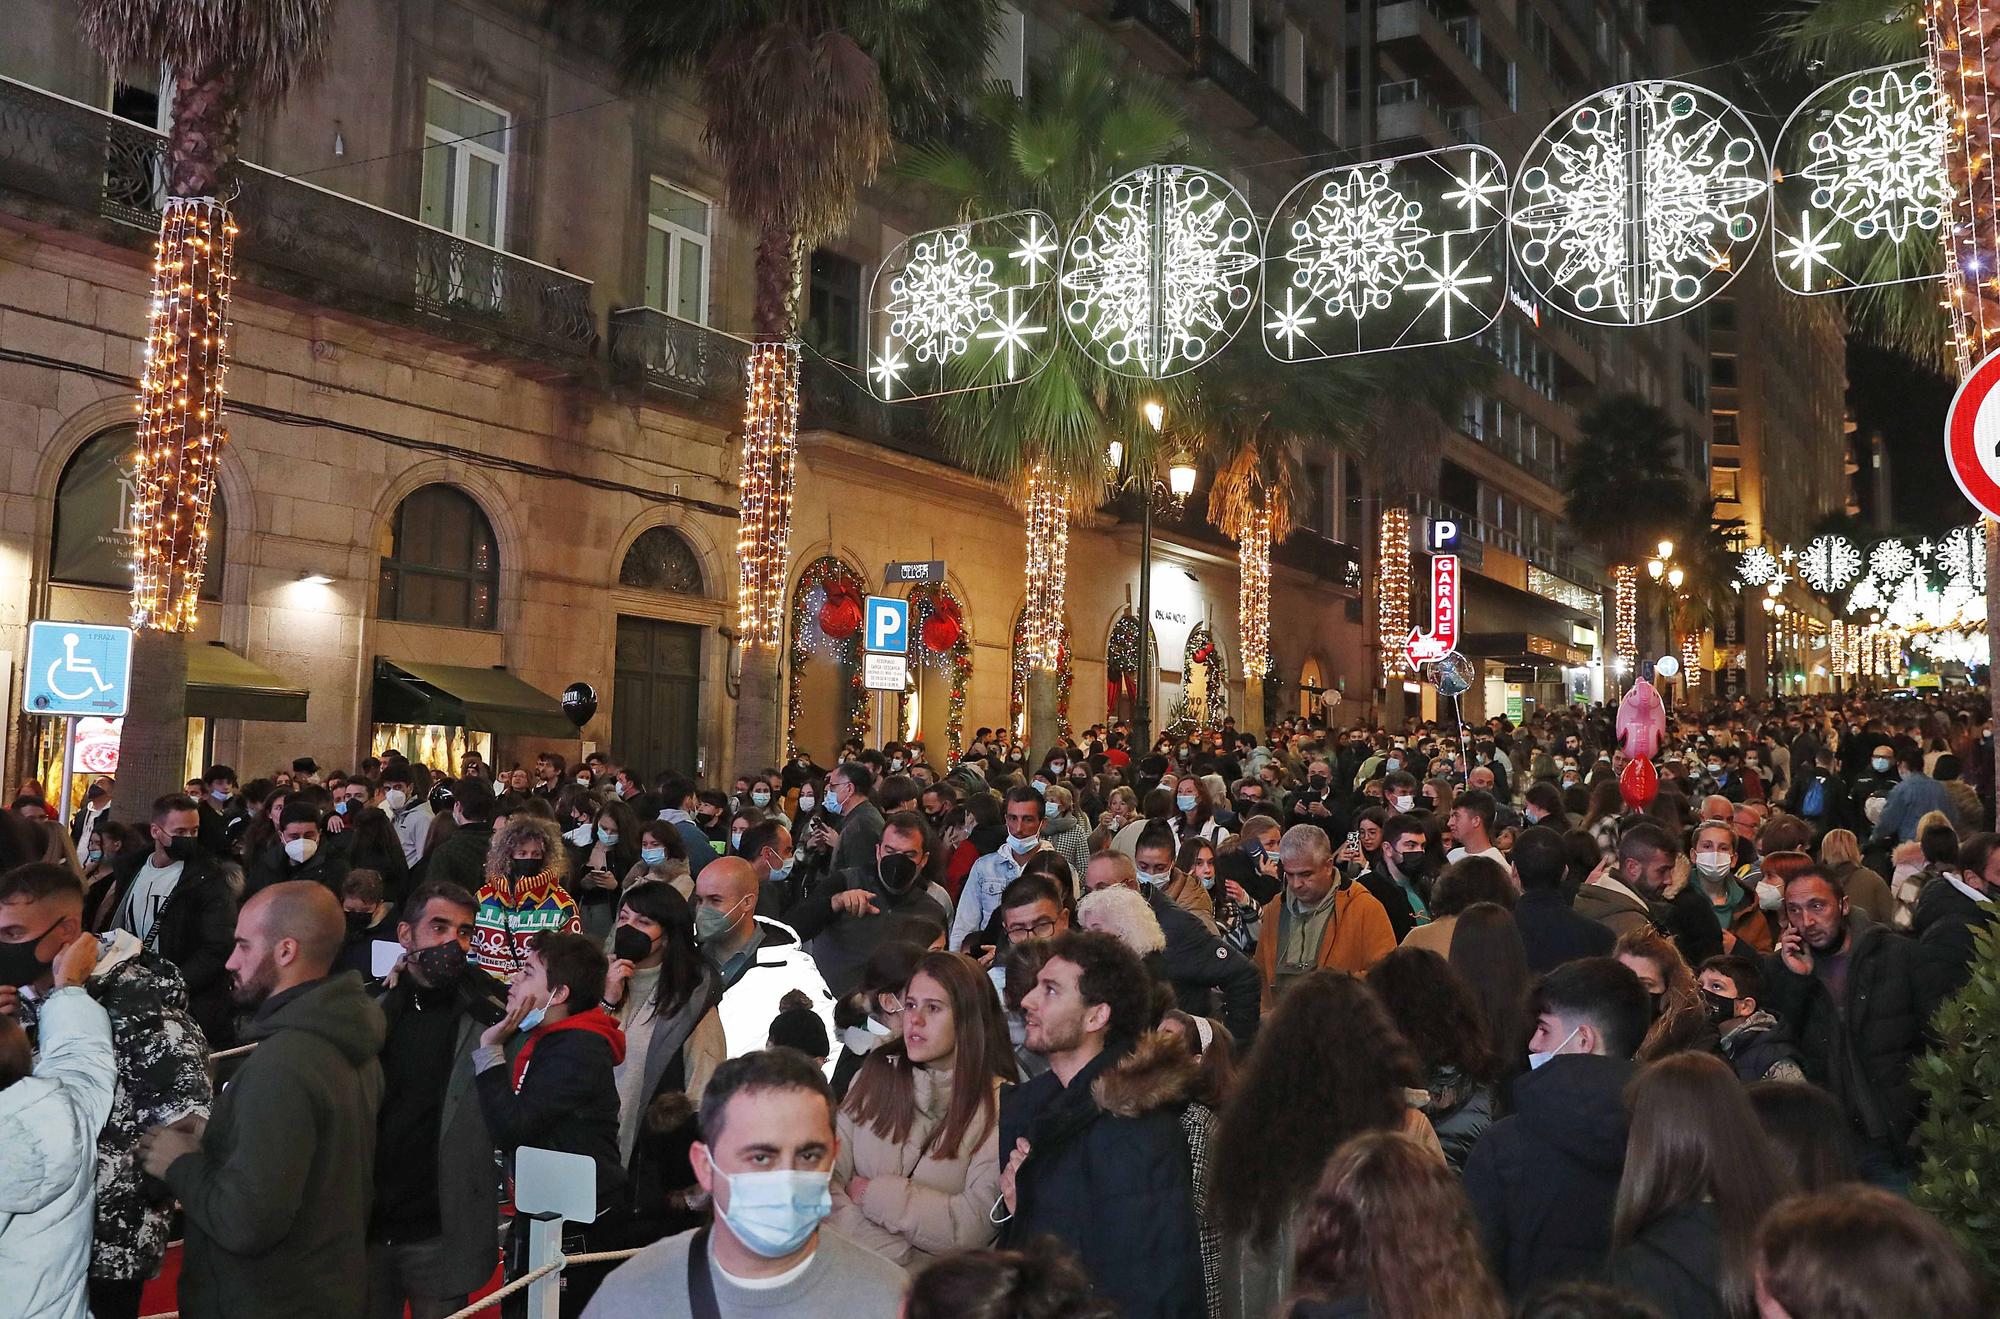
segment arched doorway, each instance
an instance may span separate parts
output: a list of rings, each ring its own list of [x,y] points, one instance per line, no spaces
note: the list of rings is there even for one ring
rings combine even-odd
[[[1229,713],[1228,675],[1225,660],[1209,626],[1204,623],[1191,628],[1184,648],[1181,690],[1163,730],[1176,736],[1198,730],[1218,729]]]
[[[787,755],[804,748],[822,765],[835,764],[843,742],[866,739],[869,727],[868,702],[860,671],[862,604],[868,589],[861,574],[836,556],[826,555],[811,562],[801,574],[792,594],[787,722]]]
[[[1325,680],[1321,666],[1316,658],[1307,657],[1300,669],[1297,717],[1308,719],[1318,713],[1321,693],[1325,690]]]
[[[955,764],[960,755],[964,733],[964,711],[972,670],[973,646],[961,603],[948,585],[917,584],[911,591],[911,687],[899,700],[897,734],[903,741],[921,741],[930,764],[937,765],[940,750]]]
[[[704,628],[694,623],[621,612],[617,615],[614,659],[611,754],[650,780],[663,772],[693,776],[698,761]],[[679,531],[660,525],[640,533],[621,560],[618,586],[660,597],[706,597],[707,586],[699,554]],[[644,603],[632,601],[630,607],[644,610]]]
[[[1156,637],[1148,637],[1153,663],[1142,667],[1140,659],[1141,625],[1136,615],[1128,610],[1119,615],[1113,624],[1107,641],[1106,658],[1106,700],[1107,722],[1132,722],[1136,717],[1142,674],[1157,674],[1158,647]]]

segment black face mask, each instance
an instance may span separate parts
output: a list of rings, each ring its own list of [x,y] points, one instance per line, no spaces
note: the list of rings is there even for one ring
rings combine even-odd
[[[1406,879],[1416,881],[1428,878],[1433,869],[1433,859],[1429,853],[1420,851],[1413,853],[1395,855],[1395,866]]]
[[[654,947],[654,941],[642,931],[630,925],[620,925],[613,931],[611,951],[613,957],[637,963],[650,955]]]
[[[16,943],[0,943],[0,984],[19,987],[34,983],[47,973],[52,965],[52,960],[42,960],[36,954],[35,949],[55,927],[52,923],[41,935]]]
[[[1701,990],[1710,1020],[1718,1024],[1729,1020],[1735,1016],[1737,999],[1720,995],[1707,990]]]
[[[511,878],[518,879],[531,878],[541,873],[545,864],[544,859],[534,858],[514,858],[509,861],[508,873]]]
[[[915,858],[899,853],[889,853],[880,859],[878,871],[882,883],[887,891],[900,895],[908,891],[917,878],[918,868]]]
[[[175,836],[168,839],[166,849],[167,856],[172,861],[185,863],[194,859],[201,853],[199,838],[191,836]]]
[[[350,934],[358,934],[370,928],[374,922],[374,912],[366,912],[344,911],[346,927]]]
[[[463,946],[455,940],[419,950],[411,955],[410,960],[420,979],[430,987],[441,987],[456,981],[465,973],[468,963],[468,956]]]

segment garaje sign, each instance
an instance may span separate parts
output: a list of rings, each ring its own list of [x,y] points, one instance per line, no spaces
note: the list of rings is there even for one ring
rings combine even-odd
[[[1458,559],[1456,555],[1439,555],[1432,559],[1432,626],[1430,631],[1413,629],[1406,645],[1406,656],[1413,671],[1423,663],[1438,661],[1456,648],[1459,612]]]

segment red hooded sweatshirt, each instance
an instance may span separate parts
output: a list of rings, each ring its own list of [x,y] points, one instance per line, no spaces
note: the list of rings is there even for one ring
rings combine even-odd
[[[625,1055],[625,1039],[617,1020],[598,1006],[557,1022],[539,1026],[529,1034],[524,1045],[512,1063],[511,1077],[514,1090],[518,1094],[532,1054],[538,1043],[548,1035],[565,1030],[580,1030],[592,1032],[605,1038],[610,1047],[614,1066],[622,1063]]]

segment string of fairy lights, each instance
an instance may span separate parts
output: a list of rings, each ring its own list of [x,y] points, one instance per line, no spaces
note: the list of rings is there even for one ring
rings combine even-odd
[[[1029,472],[1025,502],[1027,606],[1025,620],[1025,651],[1031,666],[1049,671],[1057,667],[1064,634],[1069,516],[1069,492],[1040,461]]]
[[[131,622],[137,628],[184,634],[194,626],[209,547],[211,511],[220,452],[227,435],[221,425],[228,335],[227,307],[234,276],[235,225],[227,208],[212,198],[170,198],[165,204],[153,262],[153,292],[137,410],[138,445],[131,516],[134,548]]]
[[[799,408],[799,344],[788,340],[768,340],[752,345],[746,368],[746,392],[738,547],[740,569],[739,628],[745,645],[776,647],[782,635],[786,568],[788,561]]]
[[[1946,136],[1946,163],[1951,182],[1951,224],[1945,228],[1944,240],[1951,274],[1948,307],[1951,314],[1954,354],[1961,379],[1994,348],[2000,332],[2000,252],[1981,254],[1981,233],[1991,237],[1994,224],[2000,220],[2000,175],[1992,168],[1992,91],[1984,78],[1988,63],[1987,7],[1976,0],[1931,0],[1925,7],[1926,55],[1950,104]]]
[[[1411,548],[1409,511],[1391,506],[1381,512],[1378,557],[1378,641],[1381,648],[1382,671],[1386,680],[1398,677],[1406,667],[1400,646],[1410,630]]]
[[[1239,639],[1245,677],[1262,679],[1271,669],[1269,597],[1271,566],[1272,521],[1268,503],[1260,500],[1245,526],[1239,549]]]
[[[1614,659],[1620,674],[1633,672],[1638,659],[1637,630],[1638,586],[1636,565],[1619,564],[1614,567]]]

